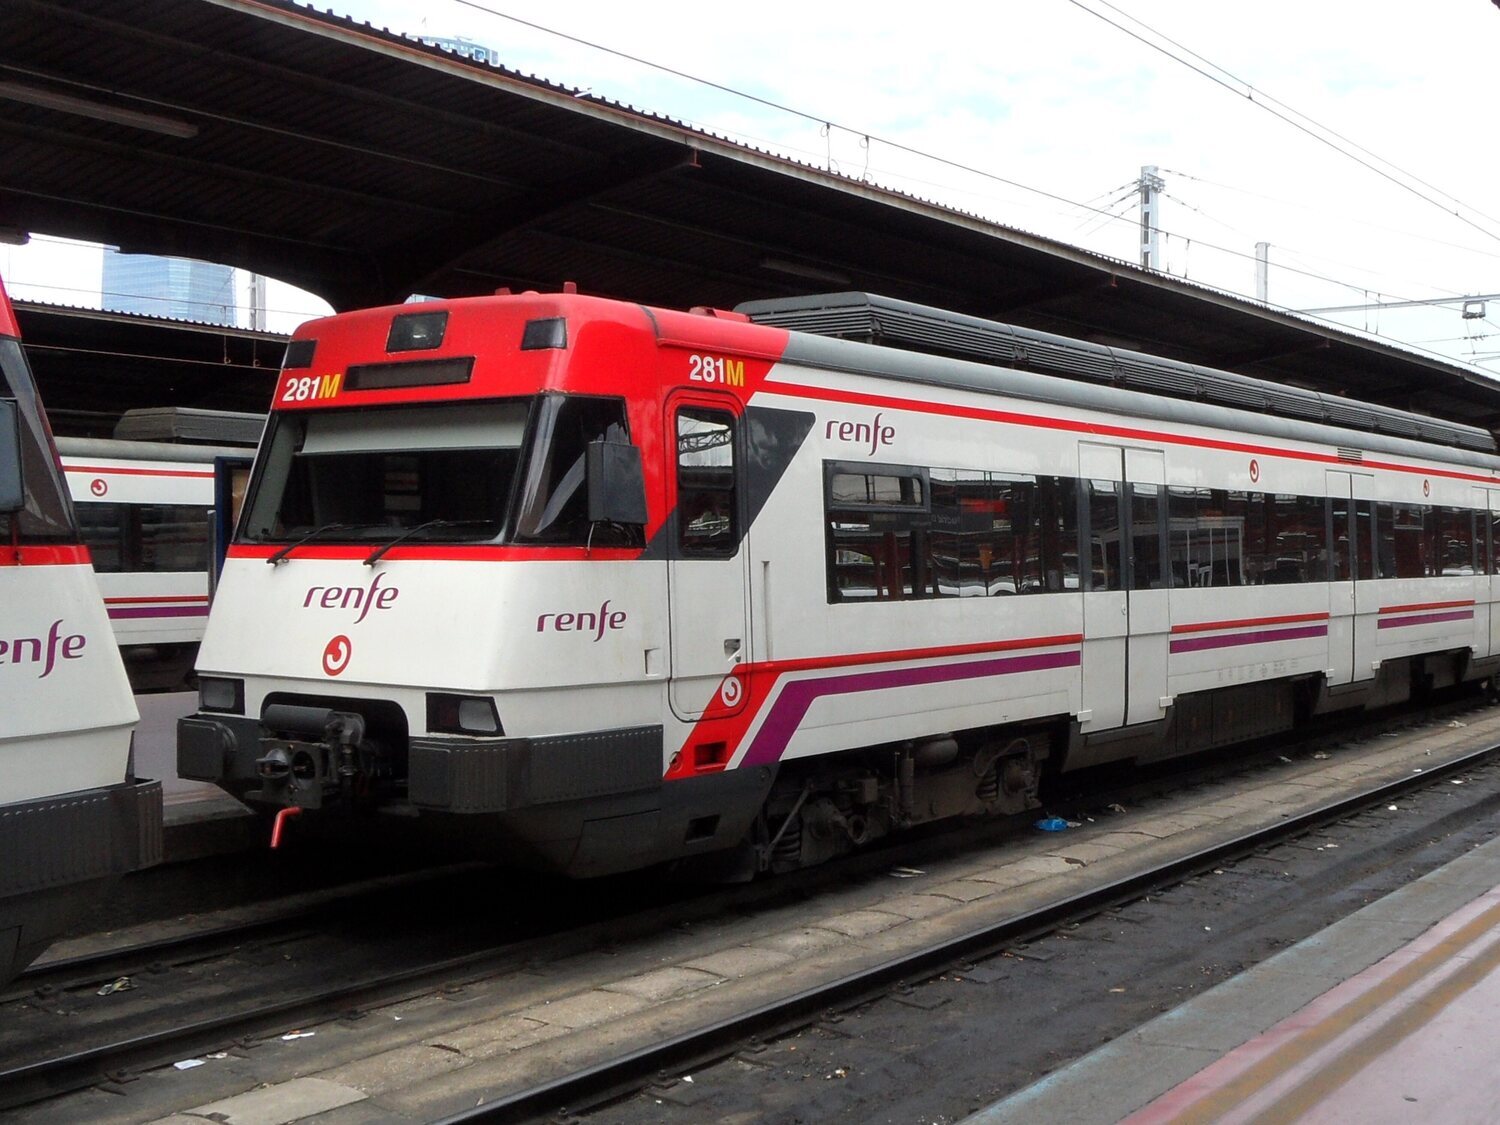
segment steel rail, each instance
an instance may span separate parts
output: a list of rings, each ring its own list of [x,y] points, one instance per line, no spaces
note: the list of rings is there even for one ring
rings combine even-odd
[[[429,992],[439,984],[430,982],[411,994],[392,994],[391,990],[430,978],[445,980],[456,971],[501,962],[483,974],[486,978],[508,970],[504,962],[511,958],[519,970],[527,961],[513,950],[491,949],[370,977],[354,983],[236,1011],[198,1021],[0,1070],[0,1110],[114,1079],[128,1068],[141,1069],[226,1046],[249,1046],[256,1036],[292,1023],[307,1026],[341,1017],[369,1002],[393,1003]]]
[[[903,981],[919,980],[964,957],[984,956],[1026,936],[1053,929],[1067,919],[1124,900],[1280,838],[1295,835],[1481,762],[1500,749],[1492,746],[1412,776],[1330,802],[1268,828],[1252,832],[1080,895],[983,927],[953,939],[632,1052],[446,1118],[445,1122],[522,1120],[566,1106],[598,1101],[646,1084],[660,1070],[726,1055],[749,1037],[805,1026],[827,1011]],[[375,975],[345,985],[289,998],[0,1070],[0,1110],[82,1088],[223,1046],[249,1046],[259,1036],[293,1025],[310,1026],[338,1018],[357,1008],[397,1003],[445,985],[489,979],[528,965],[537,946],[553,939],[539,936],[501,949],[487,949]]]
[[[1137,898],[1156,887],[1177,882],[1222,863],[1336,821],[1491,759],[1500,749],[1497,745],[1325,804],[1272,825],[1253,830],[1150,869],[1122,877],[1104,885],[974,930],[675,1036],[439,1119],[434,1125],[460,1125],[530,1121],[618,1098],[647,1087],[658,1073],[689,1066],[698,1067],[729,1056],[753,1039],[789,1033],[841,1008],[847,1008],[900,984],[925,979],[963,960],[990,956],[1024,939],[1048,932],[1071,920]]]
[[[208,954],[233,952],[241,942],[269,932],[284,938],[289,928],[337,916],[362,900],[402,887],[423,884],[485,866],[473,863],[458,863],[392,876],[383,876],[327,890],[300,894],[301,903],[269,901],[264,905],[267,916],[200,928],[182,933],[43,961],[30,965],[0,990],[0,1004],[14,1002],[30,995],[55,993],[130,974],[131,969],[151,971],[159,963],[202,959]]]

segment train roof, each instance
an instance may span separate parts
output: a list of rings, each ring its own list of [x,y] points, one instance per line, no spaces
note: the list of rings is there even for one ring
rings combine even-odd
[[[895,192],[862,179],[756,149],[556,83],[463,57],[311,7],[307,0],[49,0],[0,5],[0,55],[26,60],[28,82],[60,89],[104,89],[125,102],[167,104],[192,139],[135,129],[129,145],[106,146],[99,121],[37,105],[7,103],[7,145],[0,149],[0,210],[8,227],[238,265],[317,291],[342,309],[401,299],[413,291],[452,296],[577,282],[581,289],[678,309],[838,288],[873,291],[1305,386],[1500,429],[1500,383],[1485,372]],[[280,342],[230,328],[219,337],[186,323],[133,325],[97,312],[39,313],[20,310],[39,385],[57,424],[90,431],[98,413],[164,401],[163,388],[185,402],[257,409]],[[295,192],[267,169],[297,169]]]
[[[253,446],[257,444],[265,425],[265,415],[259,413],[223,411],[184,407],[133,408],[125,411],[114,428],[113,437],[125,441],[180,443],[206,443],[236,446]]]
[[[1485,453],[1496,453],[1495,439],[1488,430],[1423,415],[1120,348],[1080,340],[862,292],[837,293],[742,303],[736,308],[756,323],[802,332],[975,361],[1094,384],[1252,412]]]
[[[0,279],[0,337],[12,337],[19,338],[20,331],[16,321],[12,305],[5,289],[3,279]]]
[[[219,458],[246,459],[253,455],[253,447],[205,445],[60,436],[55,438],[59,453],[63,458],[89,458],[130,461],[211,464]]]

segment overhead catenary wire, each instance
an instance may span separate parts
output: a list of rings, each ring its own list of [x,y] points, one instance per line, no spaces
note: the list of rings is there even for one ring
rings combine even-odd
[[[1333,130],[1266,94],[1226,69],[1170,39],[1147,24],[1105,0],[1094,0],[1150,32],[1154,36],[1189,54],[1230,79],[1225,80],[1089,6],[1081,0],[1066,0],[1074,6],[1235,94],[1315,140],[1361,165],[1392,184],[1434,206],[1488,237],[1500,241],[1500,233],[1487,228],[1416,187],[1414,183],[1430,189],[1492,223],[1500,222],[1463,202],[1442,189],[1434,187],[1395,164],[1344,138]],[[1350,148],[1369,154],[1375,160],[1399,172],[1404,179],[1394,175],[1354,152]],[[1303,120],[1294,120],[1290,113]]]
[[[1500,260],[1500,250],[1486,250],[1472,244],[1456,242],[1373,221],[1343,212],[1336,212],[1310,205],[1303,200],[1271,195],[1177,169],[1162,167],[1161,172],[1177,177],[1275,204],[1377,231],[1462,252],[1474,256]]]
[[[792,115],[802,120],[843,131],[860,138],[867,155],[869,145],[880,143],[895,151],[902,152],[1049,200],[1074,210],[1087,212],[1099,217],[1098,227],[1129,220],[1109,209],[1078,202],[1063,195],[1003,176],[972,164],[940,156],[917,147],[890,140],[832,120],[826,115],[810,113],[789,105],[714,81],[527,20],[512,16],[475,0],[452,0],[456,4],[505,20],[668,74]],[[1201,247],[1247,260],[1252,257],[1248,253],[1195,238]],[[1291,271],[1332,284],[1347,286],[1346,282],[1312,271]],[[1187,235],[1180,235],[1188,246]],[[1278,269],[1288,269],[1278,263]]]
[[[455,4],[711,89],[781,112],[815,125],[824,133],[836,129],[861,138],[862,147],[880,143],[892,149],[1057,202],[1074,209],[1090,212],[1100,219],[1091,232],[1113,222],[1129,222],[1110,208],[1075,200],[987,170],[872,133],[865,129],[841,123],[828,114],[815,113],[616,48],[532,20],[506,13],[478,0],[452,0]],[[1355,143],[1234,76],[1230,72],[1163,35],[1104,0],[1096,0],[1162,39],[1237,82],[1251,102],[1431,204],[1437,202],[1398,178],[1340,147],[1338,141],[1367,152]],[[1077,0],[1069,2],[1237,94],[1242,92],[1223,79],[1162,47]],[[1251,258],[1250,254],[1178,234],[1186,246],[1197,240],[1201,246],[1242,258]],[[1304,276],[1353,289],[1358,288],[1338,279],[1307,270],[1291,270]],[[1500,236],[1437,203],[1439,207],[1487,235],[1500,241]],[[1372,152],[1368,155],[1418,182],[1423,182]],[[1434,190],[1484,218],[1484,214],[1434,186]],[[1287,116],[1293,113],[1328,135],[1324,137],[1310,127]],[[830,148],[825,155],[831,167],[833,162]],[[1286,114],[1266,105],[1285,107]]]
[[[790,115],[823,129],[835,129],[863,138],[870,144],[879,143],[892,150],[923,159],[1079,209],[1103,213],[1100,209],[973,165],[934,153],[834,120],[830,115],[814,113],[671,66],[530,20],[504,12],[476,0],[451,0],[456,4],[632,63]]]

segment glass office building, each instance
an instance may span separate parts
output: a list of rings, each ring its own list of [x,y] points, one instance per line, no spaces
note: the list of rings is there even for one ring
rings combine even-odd
[[[236,299],[235,270],[230,266],[185,259],[121,253],[112,249],[105,249],[102,279],[102,306],[108,310],[231,326],[236,323]]]

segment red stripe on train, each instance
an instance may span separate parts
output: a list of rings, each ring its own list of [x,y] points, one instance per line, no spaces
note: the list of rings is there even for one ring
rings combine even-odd
[[[0,549],[0,566],[91,565],[91,557],[85,545],[22,545],[18,547],[6,546]]]
[[[1170,631],[1174,634],[1221,630],[1327,620],[1331,615],[1327,612],[1315,612],[1310,613],[1254,618],[1203,622],[1173,625]]]

